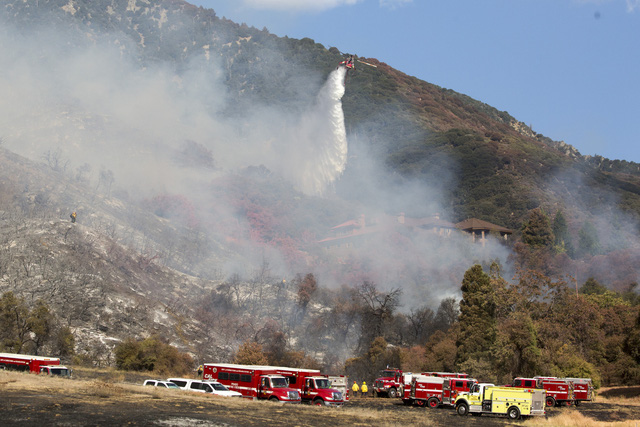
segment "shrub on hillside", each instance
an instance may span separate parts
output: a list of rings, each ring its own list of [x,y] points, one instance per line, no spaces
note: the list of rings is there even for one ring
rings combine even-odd
[[[116,346],[114,351],[116,360],[116,366],[120,369],[138,371],[152,371],[165,374],[182,375],[192,371],[194,363],[192,357],[185,353],[182,353],[177,349],[169,344],[162,342],[158,337],[150,337],[142,341],[137,341],[131,338],[127,339]]]

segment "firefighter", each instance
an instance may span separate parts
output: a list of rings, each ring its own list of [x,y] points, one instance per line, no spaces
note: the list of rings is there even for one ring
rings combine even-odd
[[[76,222],[76,213],[75,211],[70,214],[71,222],[74,223]]]
[[[354,397],[357,397],[359,389],[359,387],[356,381],[355,380],[352,387],[352,391],[354,395]]]
[[[362,397],[367,397],[368,391],[368,386],[367,388],[366,382],[363,381],[361,389],[361,393]]]
[[[203,370],[203,366],[201,365],[200,364],[197,370],[197,374],[199,378],[202,377]]]

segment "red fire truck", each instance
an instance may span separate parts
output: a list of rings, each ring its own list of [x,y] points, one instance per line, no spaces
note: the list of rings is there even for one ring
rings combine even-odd
[[[559,406],[564,404],[567,405],[571,405],[574,400],[574,387],[573,382],[562,379],[551,377],[535,377],[533,378],[516,378],[513,380],[512,387],[527,388],[533,388],[544,389],[546,393],[545,403],[547,407]]]
[[[279,401],[289,403],[301,403],[301,398],[298,390],[290,387],[287,379],[282,375],[275,373],[274,367],[254,365],[220,364],[204,364],[203,369],[203,380],[216,380],[228,387],[231,390],[240,392],[245,398],[260,399],[267,399],[271,401]]]
[[[458,394],[464,391],[469,392],[472,386],[477,383],[476,379],[448,377],[439,377],[420,375],[415,375],[412,380],[409,394],[405,390],[404,404],[414,404],[418,406],[427,406],[433,408],[443,405],[453,405]]]
[[[22,371],[27,371],[35,373],[43,373],[53,375],[66,376],[66,377],[70,376],[70,370],[66,367],[60,365],[60,359],[56,358],[28,355],[18,354],[0,353],[0,367],[6,369]]]
[[[319,370],[302,369],[282,367],[273,367],[273,373],[284,376],[289,381],[289,387],[293,388],[299,391],[302,401],[316,405],[338,406],[342,406],[345,402],[342,392],[332,387],[329,377],[321,374]]]
[[[422,372],[421,375],[428,376],[440,377],[449,378],[468,378],[468,374],[464,373],[441,372],[440,372]]]
[[[594,391],[592,381],[590,378],[563,378],[564,380],[571,381],[574,387],[574,401],[576,405],[580,405],[581,401],[592,401],[594,396]]]
[[[392,398],[404,396],[402,392],[404,383],[403,374],[402,370],[395,368],[388,368],[380,372],[380,377],[375,380],[374,385],[374,396],[380,397],[385,396]]]

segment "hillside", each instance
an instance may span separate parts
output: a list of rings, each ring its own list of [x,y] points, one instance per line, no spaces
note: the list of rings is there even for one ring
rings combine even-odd
[[[351,356],[366,354],[379,336],[403,351],[420,346],[457,324],[461,282],[474,263],[492,271],[492,280],[512,280],[532,270],[576,291],[593,278],[597,292],[616,291],[611,301],[590,302],[595,312],[599,303],[630,320],[637,309],[640,197],[640,164],[581,155],[575,148],[533,131],[523,121],[467,96],[411,77],[375,58],[359,58],[354,72],[336,66],[349,54],[305,39],[282,37],[218,17],[213,9],[197,8],[182,0],[112,2],[108,0],[13,0],[0,8],[0,43],[7,47],[0,69],[0,87],[6,95],[0,104],[0,292],[14,292],[31,309],[43,298],[54,316],[50,331],[73,331],[76,356],[90,364],[111,364],[113,346],[124,339],[157,336],[201,360],[230,360],[242,342],[257,342],[275,363],[307,363],[310,357],[323,366],[337,368]],[[628,363],[632,326],[615,329],[616,356],[584,351],[583,357],[599,368],[609,362]],[[454,225],[468,218],[482,219],[510,231],[503,236],[468,234]],[[18,344],[5,337],[2,345],[57,351],[55,333],[39,344],[32,329]],[[335,249],[320,245],[324,238],[339,237],[346,224],[369,232]],[[75,210],[79,220],[71,225],[68,215]],[[605,347],[604,341],[594,339],[593,348]],[[549,330],[546,343],[559,341]]]

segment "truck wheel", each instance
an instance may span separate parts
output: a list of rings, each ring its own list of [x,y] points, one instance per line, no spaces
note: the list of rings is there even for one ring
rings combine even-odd
[[[272,402],[279,402],[279,399],[277,397],[273,396],[269,398],[269,401]]]
[[[520,411],[518,407],[514,406],[513,406],[508,409],[507,414],[508,418],[512,420],[516,420],[520,419]]]
[[[397,392],[396,388],[391,388],[388,392],[388,397],[392,398],[396,398],[397,396]]]
[[[416,400],[415,399],[415,404],[420,407],[424,407],[426,406],[426,402],[424,400],[420,399]]]
[[[469,411],[469,406],[465,403],[460,403],[456,408],[457,415],[464,416],[468,415]]]
[[[315,398],[312,403],[316,406],[320,406],[324,405],[324,401],[322,399],[318,398]]]
[[[553,397],[549,396],[547,397],[546,398],[545,403],[547,407],[551,407],[555,406],[555,399]]]
[[[582,401],[579,400],[575,400],[577,401],[574,401],[575,406],[580,406],[580,402]]]
[[[437,408],[439,404],[439,400],[437,398],[433,397],[432,397],[428,399],[427,404],[430,408]]]

